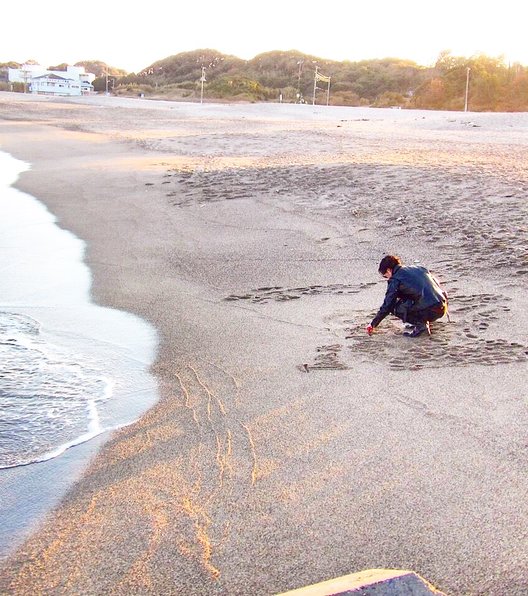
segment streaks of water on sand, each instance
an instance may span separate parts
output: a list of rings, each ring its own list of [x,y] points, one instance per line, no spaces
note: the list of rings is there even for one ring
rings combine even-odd
[[[233,477],[235,468],[233,461],[235,435],[229,427],[229,410],[224,398],[220,398],[218,392],[205,377],[206,372],[194,365],[190,364],[177,372],[172,372],[181,391],[182,406],[191,413],[193,424],[199,427],[199,442],[182,449],[179,461],[170,460],[158,466],[159,471],[148,471],[151,498],[156,500],[156,510],[164,510],[170,526],[180,525],[178,548],[184,557],[200,560],[203,567],[213,579],[219,578],[220,570],[212,563],[215,547],[212,534],[219,531],[225,538],[226,525],[219,529],[215,527],[210,511],[218,500],[221,490],[228,499],[233,487],[227,481]],[[232,388],[238,391],[239,386],[233,375],[227,375],[227,383],[224,389],[226,395],[232,395]],[[191,535],[186,537],[184,518],[191,522],[193,530]],[[223,382],[215,374],[216,384],[219,388]],[[150,511],[150,505],[144,511]],[[156,494],[161,494],[158,501]],[[183,519],[177,520],[181,514]]]
[[[189,409],[192,413],[192,417],[197,426],[199,424],[195,408],[191,406],[190,400],[190,396],[189,392],[183,382],[180,375],[174,372],[174,375],[177,379],[181,389],[184,396],[184,403],[185,407]]]
[[[229,422],[235,422],[234,428],[242,428],[246,437],[251,463],[251,485],[255,485],[259,475],[256,448],[250,427],[240,421],[229,412],[225,403],[219,398],[217,394],[200,376],[194,366],[188,365],[189,369],[193,374],[198,386],[197,389],[205,394],[205,416],[209,429],[213,435],[216,447],[215,460],[219,471],[218,484],[220,488],[224,486],[224,480],[227,471],[232,476],[236,470],[232,461],[234,454],[235,443],[239,441],[238,433],[229,426]],[[187,401],[191,391],[186,386],[185,391]],[[231,376],[238,391],[239,387],[236,383],[236,379]],[[197,420],[196,409],[192,414]],[[181,377],[178,378],[181,384]]]
[[[215,393],[202,381],[196,370],[192,365],[188,365],[190,369],[194,374],[199,385],[203,388],[206,393],[208,397],[208,405],[207,407],[209,420],[210,419],[211,409],[211,401],[214,399],[217,404],[219,409],[224,416],[226,415],[226,411],[225,406]]]
[[[247,486],[254,484],[256,455],[247,428],[234,417],[229,407],[240,389],[240,383],[234,376],[216,366],[190,364],[176,373],[167,371],[161,376],[162,392],[166,397],[142,418],[141,422],[118,434],[105,456],[95,461],[90,472],[93,486],[103,486],[89,501],[67,504],[59,515],[63,516],[48,532],[56,538],[48,549],[47,562],[59,567],[64,551],[85,552],[88,558],[111,557],[113,532],[103,532],[104,527],[121,528],[124,518],[132,522],[132,531],[143,538],[131,541],[129,552],[132,563],[122,567],[117,561],[115,571],[123,588],[138,586],[154,591],[154,571],[168,550],[177,549],[181,556],[195,561],[213,580],[220,576],[220,570],[214,563],[214,553],[229,537],[230,512],[218,521],[214,513],[221,503],[231,503],[234,484],[239,478],[250,479]],[[85,580],[82,561],[62,573],[71,586],[81,586]],[[36,553],[32,573],[37,572],[42,562],[40,554]],[[115,478],[115,467],[131,473]],[[190,417],[193,421],[192,428],[187,424]],[[78,508],[85,512],[78,516]],[[91,539],[97,534],[96,543]]]
[[[215,580],[220,576],[220,570],[212,564],[213,548],[209,534],[209,529],[211,525],[211,520],[204,508],[195,503],[190,499],[186,498],[183,502],[183,508],[185,512],[194,523],[197,541],[202,550],[201,557],[205,568]]]
[[[187,375],[186,380],[182,378],[184,373],[175,374],[184,395],[184,404],[192,413],[193,420],[198,426],[202,434],[202,440],[206,440],[206,436],[210,431],[214,440],[215,460],[218,471],[218,486],[223,487],[226,472],[233,472],[231,461],[233,453],[233,433],[227,425],[226,417],[228,413],[225,403],[219,398],[217,394],[200,375],[195,366],[188,365],[187,368],[191,375]],[[206,433],[204,430],[204,423],[208,429]],[[204,396],[204,400],[199,396]]]
[[[184,399],[186,407],[192,407],[193,418],[200,428],[200,442],[195,454],[189,453],[188,457],[194,461],[195,469],[194,474],[199,480],[195,485],[197,489],[192,501],[187,501],[184,511],[191,516],[200,511],[200,516],[195,518],[196,539],[201,547],[204,566],[213,578],[220,576],[220,570],[211,563],[214,548],[210,533],[219,531],[222,536],[221,542],[225,541],[229,535],[229,519],[223,522],[223,530],[215,527],[207,511],[212,510],[221,502],[229,502],[232,497],[237,480],[245,469],[249,471],[251,487],[255,485],[259,477],[257,451],[250,426],[238,420],[228,402],[234,403],[233,387],[237,396],[241,386],[236,378],[225,371],[223,375],[218,375],[218,366],[212,373],[213,385],[206,378],[207,368],[203,363],[200,369],[195,365],[189,364],[177,373],[177,377]],[[223,380],[227,381],[222,390]],[[217,470],[213,474],[213,466]]]
[[[253,463],[251,475],[251,483],[253,486],[256,482],[258,477],[258,469],[256,451],[255,445],[251,431],[247,425],[242,425],[247,434],[248,439],[250,447],[250,451],[252,456]]]
[[[130,478],[131,485],[126,487],[132,508],[136,510],[136,518],[148,520],[147,526],[150,530],[147,545],[139,550],[135,561],[124,573],[120,585],[124,588],[135,588],[139,585],[153,590],[152,572],[160,555],[174,545],[183,557],[199,561],[205,570],[215,579],[220,575],[220,570],[212,563],[213,551],[212,543],[209,535],[212,522],[205,505],[201,504],[202,481],[198,470],[189,477],[185,474],[183,460],[148,467],[139,477]],[[192,471],[193,463],[189,462]]]

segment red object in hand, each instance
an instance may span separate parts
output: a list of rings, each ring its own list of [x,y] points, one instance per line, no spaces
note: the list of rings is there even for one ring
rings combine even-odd
[[[368,335],[372,335],[374,327],[373,329],[373,327],[370,323],[366,328],[366,333],[367,331]]]

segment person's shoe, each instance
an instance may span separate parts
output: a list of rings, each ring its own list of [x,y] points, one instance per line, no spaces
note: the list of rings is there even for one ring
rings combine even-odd
[[[426,335],[431,335],[430,326],[429,327],[429,322],[424,322],[426,323],[420,323],[416,325],[412,331],[404,332],[405,336],[414,338],[419,336],[423,334],[424,332],[428,334]]]

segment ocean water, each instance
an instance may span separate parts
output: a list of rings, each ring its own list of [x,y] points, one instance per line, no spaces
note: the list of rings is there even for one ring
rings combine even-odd
[[[83,356],[47,342],[42,336],[40,322],[22,313],[0,312],[0,469],[42,461],[59,455],[70,447],[92,438],[103,431],[99,411],[113,395],[113,381],[95,364],[90,364]]]
[[[83,261],[86,244],[69,232],[59,227],[54,216],[35,198],[14,188],[11,184],[30,166],[0,151],[0,557],[9,552],[50,508],[57,503],[110,432],[139,418],[158,399],[156,383],[148,371],[155,357],[158,340],[155,330],[144,321],[128,313],[95,305],[90,298],[91,272]]]

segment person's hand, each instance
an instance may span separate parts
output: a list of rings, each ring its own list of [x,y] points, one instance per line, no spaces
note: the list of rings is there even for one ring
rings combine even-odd
[[[372,325],[370,324],[366,326],[366,331],[369,336],[372,335],[374,329]]]

